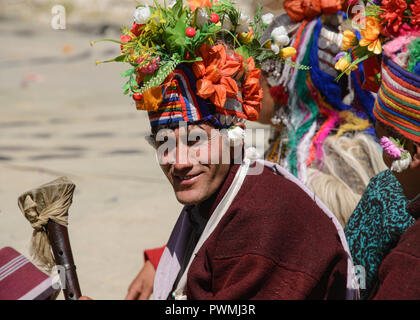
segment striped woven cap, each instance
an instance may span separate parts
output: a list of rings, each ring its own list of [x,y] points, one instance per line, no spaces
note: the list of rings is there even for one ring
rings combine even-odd
[[[197,90],[196,85],[197,80],[192,69],[184,64],[181,64],[177,66],[172,75],[163,85],[154,88],[155,92],[151,93],[146,93],[150,96],[145,97],[141,103],[137,103],[137,109],[142,110],[147,110],[151,127],[166,126],[170,126],[178,123],[182,121],[190,124],[205,121],[211,121],[217,128],[226,128],[236,122],[242,122],[248,119],[243,107],[240,94],[235,98],[228,97],[223,108],[217,108],[207,99],[202,98],[196,94]],[[153,99],[154,110],[143,105]],[[150,95],[153,95],[152,99]]]
[[[407,138],[416,142],[420,142],[420,78],[419,76],[401,68],[389,58],[384,55],[382,63],[382,82],[375,103],[373,112],[376,118],[383,123],[393,128]]]
[[[191,81],[194,77],[192,70],[181,65],[180,64],[174,72],[173,78],[168,83],[161,85],[162,95],[162,100],[157,110],[148,112],[149,119],[152,127],[177,123],[181,121],[192,123],[205,120],[209,120],[213,118],[212,113],[209,108],[210,106],[205,100],[194,94],[196,90],[195,81]]]

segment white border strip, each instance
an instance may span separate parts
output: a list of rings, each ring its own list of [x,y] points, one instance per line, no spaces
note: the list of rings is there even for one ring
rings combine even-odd
[[[50,287],[52,286],[52,279],[49,277],[46,279],[37,286],[28,292],[24,295],[19,298],[18,300],[33,300],[39,296],[43,293]]]

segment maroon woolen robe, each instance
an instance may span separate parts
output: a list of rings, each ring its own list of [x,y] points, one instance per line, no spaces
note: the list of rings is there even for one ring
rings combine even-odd
[[[420,199],[410,204],[411,208],[407,208],[407,211],[417,219],[416,223],[404,232],[397,245],[386,257],[382,263],[379,270],[379,280],[376,293],[374,295],[374,299],[387,299],[420,300],[420,212]]]
[[[187,289],[188,299],[344,299],[346,294],[347,270],[347,255],[342,245],[336,228],[331,220],[299,186],[265,167],[262,175],[248,175],[233,202],[215,229],[197,253],[188,272]],[[199,206],[200,215],[208,219],[225,194],[231,184],[239,166],[233,165],[219,192]]]

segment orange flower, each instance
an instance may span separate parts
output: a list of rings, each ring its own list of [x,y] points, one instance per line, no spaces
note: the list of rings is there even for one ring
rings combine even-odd
[[[345,30],[343,33],[342,48],[345,51],[351,49],[357,45],[358,41],[356,35],[353,31],[349,30]]]
[[[236,82],[232,77],[241,69],[241,64],[238,62],[227,56],[225,47],[222,45],[217,45],[210,48],[206,45],[204,45],[199,49],[199,54],[204,60],[196,62],[191,66],[197,79],[196,85],[197,89],[197,94],[204,99],[209,99],[217,108],[223,108],[226,102],[227,97],[236,97],[239,90]]]
[[[379,37],[381,29],[380,20],[374,17],[370,16],[366,18],[366,26],[361,32],[362,38],[359,43],[362,47],[368,46],[368,50],[376,54],[380,54],[382,51],[381,41]]]
[[[246,60],[247,70],[243,84],[242,89],[243,108],[248,118],[248,120],[253,121],[257,120],[261,109],[261,105],[263,96],[263,91],[260,82],[261,70],[255,67],[255,63],[252,57],[251,57]]]
[[[210,0],[187,0],[191,11],[195,11],[198,7],[212,7]]]

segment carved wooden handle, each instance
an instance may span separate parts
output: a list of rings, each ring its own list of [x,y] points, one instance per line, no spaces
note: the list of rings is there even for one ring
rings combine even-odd
[[[69,237],[67,227],[61,225],[55,222],[50,219],[47,225],[48,236],[57,266],[60,266],[64,267],[65,273],[65,282],[63,290],[63,293],[66,300],[77,300],[81,296],[81,292],[77,276],[76,269],[73,258]]]

